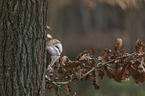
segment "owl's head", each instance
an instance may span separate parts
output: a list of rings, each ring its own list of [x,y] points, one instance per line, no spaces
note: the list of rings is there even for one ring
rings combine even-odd
[[[47,48],[46,46],[47,53],[48,52],[51,56],[59,56],[62,52],[63,50],[62,45],[60,41],[56,39],[52,39],[50,40],[46,43]]]

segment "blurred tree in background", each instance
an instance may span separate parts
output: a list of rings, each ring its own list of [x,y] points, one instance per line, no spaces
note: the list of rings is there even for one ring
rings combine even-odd
[[[116,37],[122,37],[124,41],[125,40],[127,48],[130,50],[132,49],[132,45],[136,43],[134,42],[139,38],[143,41],[145,41],[143,37],[145,33],[144,32],[145,28],[144,27],[145,18],[143,17],[145,16],[144,9],[145,9],[144,2],[137,3],[136,4],[137,0],[128,0],[132,3],[128,3],[118,3],[122,1],[118,0],[99,0],[101,1],[95,0],[61,0],[55,1],[57,0],[51,0],[50,3],[50,9],[49,24],[54,30],[55,34],[51,33],[56,37],[57,37],[63,41],[63,44],[65,48],[65,52],[63,53],[67,54],[70,50],[68,49],[72,48],[71,53],[78,52],[81,50],[78,46],[82,46],[86,49],[88,48],[88,44],[95,48],[100,49],[104,46],[111,46],[111,42],[115,40]],[[95,41],[90,44],[90,40],[91,41]],[[124,4],[124,7],[119,6],[123,6],[123,4]]]
[[[69,58],[73,58],[80,52],[91,47],[97,50],[98,55],[99,54],[101,50],[107,47],[111,48],[113,45],[117,37],[119,37],[123,38],[124,42],[124,48],[129,50],[129,52],[133,50],[134,50],[134,46],[135,42],[138,38],[144,41],[145,32],[145,4],[143,0],[50,0],[49,19],[48,21],[50,26],[54,31],[54,33],[50,33],[55,37],[56,37],[61,40],[64,48],[64,50],[63,54],[68,56]],[[84,83],[80,84],[80,82],[77,84],[72,84],[73,88],[78,91],[77,92],[77,96],[89,96],[87,95],[96,96],[144,96],[145,94],[144,90],[145,90],[144,84],[140,85],[136,85],[131,81],[119,84],[107,78],[100,82],[102,87],[97,92],[89,83],[85,84]]]

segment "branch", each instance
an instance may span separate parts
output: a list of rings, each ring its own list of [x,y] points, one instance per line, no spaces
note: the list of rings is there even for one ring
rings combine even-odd
[[[98,68],[111,63],[115,61],[120,59],[125,58],[132,56],[136,56],[138,54],[134,53],[130,53],[132,54],[129,54],[116,58],[109,61],[105,63],[101,62],[98,63],[98,65],[97,63],[95,67],[91,67],[93,68],[91,69],[80,78],[80,80],[87,76],[88,75],[97,68]],[[57,82],[51,81],[46,77],[45,79],[49,82],[57,86],[59,86],[67,84],[73,81],[72,80],[71,78],[69,81],[61,82]],[[72,74],[72,76],[73,76],[73,75]]]
[[[93,71],[97,68],[98,68],[111,63],[115,61],[120,59],[125,58],[132,56],[136,56],[138,54],[134,53],[130,53],[132,54],[129,54],[116,58],[109,61],[105,63],[101,62],[95,65],[97,66],[94,67],[80,78],[81,79],[82,79]]]
[[[107,64],[109,64],[115,61],[120,59],[125,58],[132,56],[136,56],[137,55],[134,51],[134,53],[129,54],[116,58],[109,61],[105,63],[99,62],[101,63],[98,63],[95,67],[97,68],[103,66]]]
[[[60,82],[52,82],[53,84],[58,85],[64,85],[69,83],[73,80],[68,80],[70,81]]]
[[[45,80],[49,81],[48,82],[53,84],[57,86],[65,85],[73,81],[72,80],[71,78],[69,81],[59,82],[50,81],[48,78],[49,77],[45,77]]]
[[[92,69],[82,76],[80,79],[82,79],[89,74],[94,70],[96,69],[96,67],[92,67]]]

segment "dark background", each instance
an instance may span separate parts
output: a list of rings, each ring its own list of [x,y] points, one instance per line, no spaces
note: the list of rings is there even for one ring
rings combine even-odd
[[[72,60],[74,60],[78,53],[85,51],[83,50],[88,50],[93,47],[96,51],[98,57],[102,49],[108,48],[113,49],[114,44],[116,39],[119,37],[123,39],[123,48],[124,48],[129,52],[135,51],[134,50],[134,48],[136,40],[139,39],[142,41],[145,41],[145,5],[144,1],[134,0],[79,0],[50,0],[49,7],[49,19],[48,23],[49,25],[53,30],[53,32],[49,32],[53,37],[58,39],[62,42],[64,51],[63,51],[62,55],[66,55]],[[122,83],[118,83],[106,77],[102,80],[99,80],[100,86],[100,90],[95,90],[92,85],[90,81],[86,82],[79,82],[71,84],[72,91],[70,96],[74,96],[73,95],[75,91],[77,94],[76,96],[145,96],[145,89],[144,84],[139,85],[134,83],[132,79],[130,77],[130,81],[129,81]],[[52,95],[53,96],[53,91],[51,91]]]

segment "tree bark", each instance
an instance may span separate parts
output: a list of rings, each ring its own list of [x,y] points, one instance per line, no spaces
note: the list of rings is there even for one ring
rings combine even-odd
[[[0,96],[44,96],[45,86],[45,77],[44,79],[45,72],[45,68],[46,62],[45,57],[45,51],[46,33],[45,29],[47,20],[48,0],[0,0]]]

